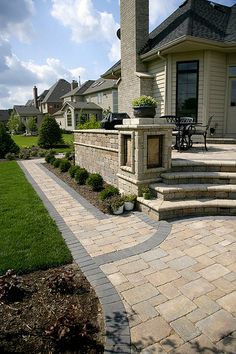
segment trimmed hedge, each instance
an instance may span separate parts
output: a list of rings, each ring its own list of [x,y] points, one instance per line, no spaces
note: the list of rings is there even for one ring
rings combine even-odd
[[[89,174],[91,175],[87,178],[86,183],[87,185],[91,186],[93,191],[100,191],[103,187],[103,179],[101,175],[97,173],[92,173],[94,174]]]
[[[77,184],[82,185],[84,185],[86,181],[89,176],[89,174],[87,170],[83,168],[82,168],[78,170],[75,175],[75,179],[77,183]]]

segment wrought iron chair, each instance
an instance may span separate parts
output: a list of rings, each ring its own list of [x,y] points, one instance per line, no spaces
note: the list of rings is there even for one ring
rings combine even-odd
[[[189,136],[189,140],[193,140],[190,138],[195,135],[200,135],[204,137],[204,144],[206,152],[208,150],[207,147],[206,142],[207,134],[211,124],[212,120],[214,116],[213,114],[208,120],[207,124],[205,125],[199,124],[195,124],[191,126],[188,132]]]

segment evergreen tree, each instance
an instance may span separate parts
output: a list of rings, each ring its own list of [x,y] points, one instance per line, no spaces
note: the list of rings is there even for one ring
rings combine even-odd
[[[49,115],[45,115],[45,116],[42,122],[39,130],[39,134],[38,145],[41,147],[50,148],[59,143],[63,142],[60,128],[55,119]]]
[[[5,126],[1,123],[0,124],[0,158],[4,158],[7,153],[18,153],[20,149],[19,148],[11,137],[10,134],[7,133]]]

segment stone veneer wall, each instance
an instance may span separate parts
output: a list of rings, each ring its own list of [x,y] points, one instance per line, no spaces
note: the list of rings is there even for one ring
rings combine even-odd
[[[91,173],[99,173],[107,183],[117,186],[118,183],[117,178],[117,174],[119,166],[118,155],[118,131],[112,130],[100,130],[78,130],[74,131],[75,157],[75,163],[80,166],[86,169]]]

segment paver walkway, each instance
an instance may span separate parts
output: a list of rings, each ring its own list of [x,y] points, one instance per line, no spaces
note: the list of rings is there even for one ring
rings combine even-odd
[[[105,312],[108,339],[105,352],[130,353],[129,341],[131,336],[132,353],[236,353],[236,347],[236,217],[212,217],[188,219],[172,223],[153,221],[141,213],[132,213],[125,217],[107,217],[85,202],[43,167],[36,160],[20,162],[22,167],[56,220],[75,258],[94,287],[101,300]]]

